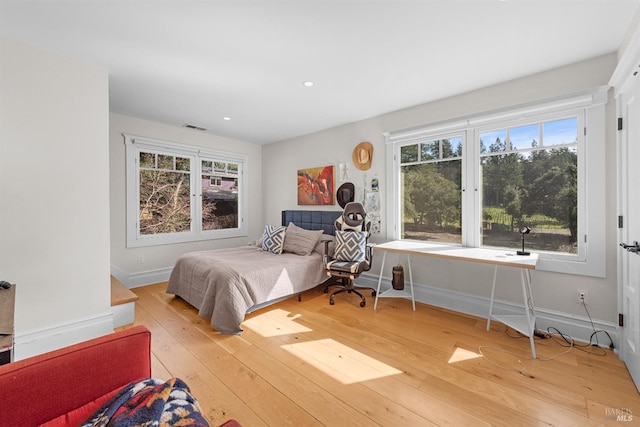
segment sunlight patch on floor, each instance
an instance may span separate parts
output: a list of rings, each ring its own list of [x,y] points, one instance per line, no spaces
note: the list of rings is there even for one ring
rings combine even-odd
[[[343,384],[349,384],[366,381],[403,373],[401,371],[359,352],[332,339],[323,339],[314,341],[283,345],[284,349]]]
[[[242,324],[243,327],[247,327],[259,334],[265,337],[271,337],[297,333],[310,332],[310,329],[298,323],[297,320],[303,316],[300,314],[293,314],[285,310],[279,309],[274,309],[245,320]]]
[[[448,362],[450,364],[459,362],[476,358],[482,357],[483,356],[477,353],[457,347],[456,349],[450,358]]]

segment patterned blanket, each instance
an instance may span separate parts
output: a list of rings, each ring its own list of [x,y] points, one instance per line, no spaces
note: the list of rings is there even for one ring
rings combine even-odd
[[[148,426],[184,426],[209,427],[208,423],[203,416],[198,402],[190,393],[189,387],[179,378],[172,378],[166,382],[155,379],[149,379],[127,385],[100,408],[86,421],[82,425],[82,427],[98,427],[115,426],[119,427]]]

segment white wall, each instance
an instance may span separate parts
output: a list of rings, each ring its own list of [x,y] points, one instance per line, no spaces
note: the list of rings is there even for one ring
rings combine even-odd
[[[383,226],[386,170],[383,132],[411,127],[565,94],[606,84],[615,65],[615,55],[609,55],[563,68],[263,147],[175,127],[108,113],[108,72],[95,65],[61,56],[1,38],[0,50],[0,279],[17,283],[16,331],[17,354],[28,355],[101,333],[110,323],[108,270],[122,275],[128,285],[152,283],[156,273],[168,272],[177,256],[187,251],[243,245],[260,234],[264,223],[280,223],[280,210],[296,208],[296,177],[297,169],[348,162],[352,180],[362,192],[364,180],[379,177]],[[125,249],[125,185],[123,132],[159,139],[248,154],[249,158],[249,236],[219,241]],[[588,289],[592,316],[605,322],[616,322],[615,139],[615,111],[613,103],[608,109],[606,176],[607,199],[602,201],[607,207],[607,275],[604,279],[534,272],[534,294],[537,306],[549,312],[575,313],[575,288]],[[491,271],[475,266],[423,260],[416,264],[415,282],[486,299]],[[364,174],[351,164],[351,151],[360,141],[370,141],[375,148],[371,169]],[[506,273],[498,282],[506,288],[514,277]],[[382,242],[387,236],[379,235],[372,240]],[[519,302],[512,292],[507,298]],[[139,254],[146,260],[138,265]]]
[[[262,194],[260,190],[262,178],[262,146],[213,135],[205,132],[157,123],[112,113],[110,117],[109,144],[110,178],[111,246],[111,272],[127,286],[134,287],[166,280],[178,256],[191,251],[233,247],[247,244],[251,239],[255,240],[262,231]],[[123,133],[167,141],[248,155],[247,173],[249,181],[248,210],[248,237],[243,237],[126,249],[126,222],[125,147]],[[141,255],[144,263],[138,262]]]
[[[106,70],[92,64],[58,55],[2,38],[0,46],[0,278],[16,284],[17,297],[15,315],[16,341],[16,359],[108,332],[113,328],[110,309],[109,251],[108,74]]]
[[[385,234],[385,205],[386,177],[384,132],[398,130],[490,111],[546,99],[606,85],[616,65],[616,55],[612,54],[524,78],[354,123],[265,146],[263,152],[263,175],[271,179],[263,183],[265,222],[277,222],[282,209],[297,208],[296,169],[349,162],[352,181],[362,190],[365,173],[355,169],[351,161],[352,149],[361,141],[369,141],[375,146],[372,167],[366,173],[367,181],[377,175],[380,181],[382,209],[382,229]],[[585,312],[576,306],[576,289],[583,289],[589,292],[589,310],[593,317],[611,325],[616,321],[616,250],[615,172],[616,146],[614,101],[607,104],[606,157],[606,200],[601,201],[606,207],[606,229],[607,235],[606,278],[597,278],[535,271],[533,275],[535,305],[550,314],[562,312],[566,319],[574,314],[584,318]],[[415,282],[438,289],[459,293],[462,297],[471,296],[486,300],[489,296],[493,270],[485,266],[430,259],[420,259],[413,262]],[[518,271],[505,271],[499,271],[498,282],[499,298],[522,304],[518,286],[511,285],[519,282]],[[371,237],[374,242],[387,241],[386,234]],[[380,265],[374,261],[373,274],[378,274]]]
[[[629,26],[624,38],[621,43],[617,52],[618,56],[617,57],[619,61],[622,58],[626,50],[630,48],[635,41],[635,39],[638,35],[638,32],[640,28],[640,7],[636,12]]]

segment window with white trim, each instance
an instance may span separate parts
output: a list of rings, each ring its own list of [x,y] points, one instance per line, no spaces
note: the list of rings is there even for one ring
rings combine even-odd
[[[551,119],[524,124],[487,129],[479,132],[480,158],[480,202],[481,222],[480,245],[491,247],[517,247],[521,242],[520,231],[528,228],[532,231],[526,237],[528,249],[559,254],[578,254],[578,177],[577,160],[582,151],[584,134],[577,129],[584,129],[583,111],[559,115]]]
[[[459,244],[462,243],[461,215],[462,209],[461,185],[462,175],[463,135],[452,134],[444,137],[425,138],[399,145],[400,159],[401,211],[400,234],[401,239],[427,240]]]
[[[247,160],[245,155],[222,152],[124,134],[126,147],[127,189],[127,247],[136,247],[243,236],[247,235],[244,220],[247,194],[244,176]]]
[[[386,134],[389,146],[390,182],[388,200],[394,201],[388,211],[388,235],[395,239],[409,239],[467,246],[518,249],[521,243],[521,230],[528,226],[532,231],[526,237],[526,248],[539,254],[539,269],[597,276],[604,276],[604,158],[604,104],[606,100],[606,90],[598,90],[588,94],[556,100],[497,113],[492,113]]]

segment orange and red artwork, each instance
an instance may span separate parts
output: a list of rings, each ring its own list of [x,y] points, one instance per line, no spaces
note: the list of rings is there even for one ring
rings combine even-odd
[[[298,170],[298,205],[335,205],[334,194],[334,165],[329,166],[319,167]]]

